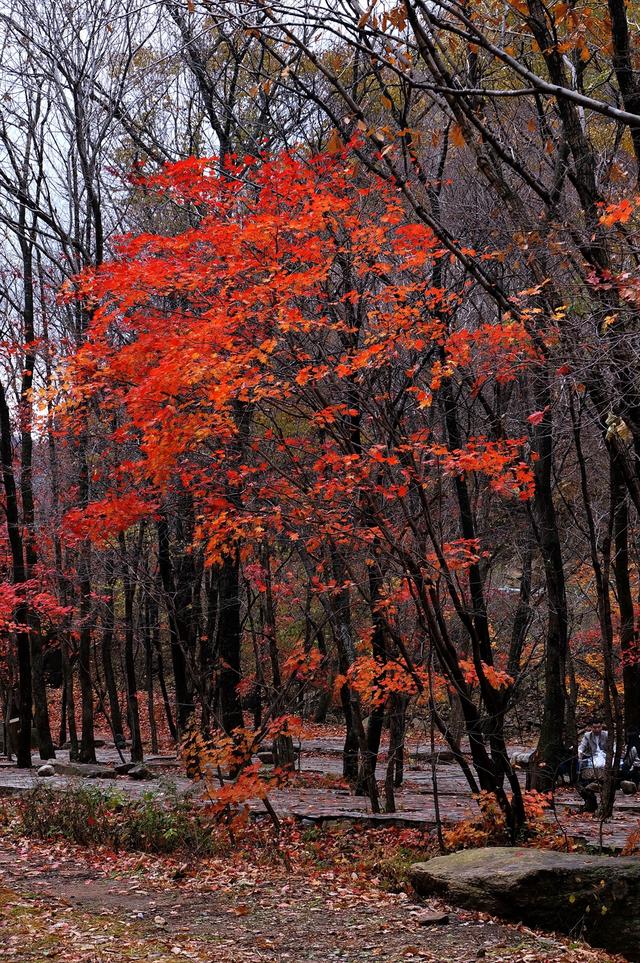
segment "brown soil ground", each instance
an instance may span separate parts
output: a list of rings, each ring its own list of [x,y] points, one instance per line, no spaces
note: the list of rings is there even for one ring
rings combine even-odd
[[[449,923],[438,926],[423,926],[426,908],[404,895],[385,894],[370,882],[325,870],[312,876],[242,862],[204,861],[196,867],[144,856],[111,856],[71,847],[0,838],[0,960],[16,963],[100,963],[190,960],[211,963],[264,963],[310,961],[314,963],[421,960],[454,963],[513,961],[517,963],[539,963],[564,960],[568,963],[601,963],[612,958],[581,945],[474,914],[450,910]]]

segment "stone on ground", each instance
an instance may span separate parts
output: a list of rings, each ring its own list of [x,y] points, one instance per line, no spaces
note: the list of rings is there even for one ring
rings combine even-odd
[[[52,764],[55,772],[59,775],[74,777],[91,778],[115,778],[116,774],[113,768],[96,764],[88,764],[72,762],[59,762],[57,761]]]
[[[420,926],[441,926],[449,923],[449,916],[447,913],[435,911],[426,911],[418,917],[418,922]]]
[[[114,767],[117,775],[127,775],[135,768],[135,764],[130,762],[126,762],[124,763],[118,764]]]
[[[42,777],[51,777],[55,775],[55,770],[52,764],[44,764],[37,769],[37,776]]]
[[[412,884],[420,895],[441,897],[454,904],[489,913],[529,925],[582,936],[595,946],[623,954],[632,960],[640,961],[640,859],[553,852],[533,849],[504,847],[463,851],[413,865],[411,873]]]
[[[136,765],[128,771],[128,775],[131,780],[146,780],[155,778],[155,776],[150,769],[143,765]]]

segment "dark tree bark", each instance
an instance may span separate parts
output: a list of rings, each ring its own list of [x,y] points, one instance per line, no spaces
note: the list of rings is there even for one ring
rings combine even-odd
[[[218,583],[219,589],[219,609],[217,649],[219,664],[217,687],[217,701],[219,706],[222,728],[228,733],[244,725],[244,721],[241,703],[237,690],[241,677],[240,648],[241,639],[239,557],[239,553],[236,549],[232,554],[226,556],[220,568]]]
[[[628,4],[623,0],[608,0],[608,5],[611,22],[611,33],[613,48],[613,64],[625,109],[630,113],[640,115],[640,84],[633,63],[633,57],[629,26],[627,15]],[[630,132],[638,166],[637,177],[640,178],[640,127],[630,127]]]
[[[122,718],[114,669],[112,653],[115,629],[115,621],[113,585],[109,585],[106,595],[101,646],[102,661],[109,704],[114,741],[118,742],[124,738]]]
[[[144,635],[145,657],[145,671],[147,698],[147,709],[150,732],[151,753],[157,754],[159,750],[154,700],[154,648],[152,640],[152,628],[149,596],[147,596],[144,607]]]
[[[612,483],[613,525],[613,555],[612,564],[615,578],[620,627],[619,628],[622,663],[624,702],[624,729],[627,740],[631,731],[640,732],[640,646],[636,627],[629,566],[629,547],[628,542],[629,520],[628,497],[626,487],[616,454],[612,451],[611,479]]]
[[[10,415],[4,387],[0,381],[0,454],[6,505],[5,509],[12,562],[13,584],[20,587],[25,581],[25,570],[22,537],[19,519],[18,501],[13,466],[13,458]],[[17,764],[19,768],[31,768],[31,756],[32,685],[30,644],[27,622],[29,613],[25,604],[19,604],[16,609],[15,616],[18,627],[16,633],[19,691],[19,731],[17,751]]]
[[[545,690],[543,714],[538,745],[538,765],[534,775],[533,788],[545,791],[552,789],[558,768],[566,757],[565,719],[566,713],[566,666],[568,639],[568,617],[563,560],[552,487],[553,429],[549,405],[551,399],[545,384],[536,402],[546,413],[533,434],[538,458],[534,464],[535,486],[534,502],[536,534],[544,568],[548,613],[545,659]]]
[[[150,593],[148,602],[149,606],[149,616],[151,635],[151,643],[156,655],[156,661],[157,675],[163,702],[167,724],[172,738],[176,743],[178,739],[178,732],[173,715],[165,678],[163,654],[160,636],[159,607],[154,595]]]
[[[373,657],[383,666],[388,657],[385,623],[377,607],[380,600],[383,577],[377,558],[369,567],[368,575],[369,581],[369,605],[373,624],[372,653]],[[366,792],[367,773],[371,771],[375,776],[387,700],[382,700],[371,709],[367,727],[367,758],[366,765],[360,767],[356,789],[357,794],[361,795]]]
[[[143,762],[143,749],[141,737],[134,648],[134,603],[136,587],[128,556],[128,548],[125,535],[121,533],[119,541],[122,554],[122,575],[124,599],[125,621],[125,671],[127,687],[127,710],[131,739],[131,762]],[[138,545],[138,558],[141,550],[141,545]]]
[[[24,531],[25,573],[27,579],[32,579],[37,561],[33,480],[32,394],[35,363],[34,284],[33,261],[34,227],[27,224],[27,214],[25,205],[21,203],[19,214],[19,235],[23,276],[23,334],[25,347],[19,405],[21,447],[20,486]],[[42,637],[40,622],[35,612],[29,611],[29,628],[34,718],[41,759],[49,759],[55,756],[54,746],[50,728],[44,668]]]
[[[194,711],[193,692],[188,672],[187,656],[189,640],[185,633],[186,626],[183,616],[178,610],[177,591],[175,580],[174,567],[171,560],[169,530],[166,519],[162,518],[157,522],[158,544],[158,563],[168,617],[171,647],[171,656],[175,686],[177,731],[180,736],[187,728]]]
[[[91,626],[91,617],[93,608],[91,594],[91,547],[88,541],[80,547],[78,562],[78,585],[80,597],[80,623],[78,653],[78,671],[81,694],[81,711],[82,729],[79,753],[80,762],[95,763],[93,687],[91,664],[92,635]],[[79,489],[80,503],[85,509],[89,502],[89,470],[87,460],[87,440],[84,434],[79,442]]]

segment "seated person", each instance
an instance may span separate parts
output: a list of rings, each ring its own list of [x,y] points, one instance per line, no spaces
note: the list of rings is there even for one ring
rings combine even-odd
[[[640,731],[637,729],[630,729],[628,735],[628,740],[626,748],[621,760],[620,769],[620,779],[632,781],[637,785],[640,784]]]
[[[591,728],[585,732],[578,747],[579,770],[581,778],[592,779],[601,779],[604,774],[608,744],[608,733],[600,721],[592,724]]]

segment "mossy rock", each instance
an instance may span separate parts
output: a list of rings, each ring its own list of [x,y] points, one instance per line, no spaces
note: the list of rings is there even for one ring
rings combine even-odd
[[[441,897],[455,905],[482,911],[530,925],[583,937],[593,945],[622,954],[635,961],[640,961],[640,859],[555,852],[524,848],[497,847],[463,851],[412,865],[410,876],[412,884],[420,895]]]

